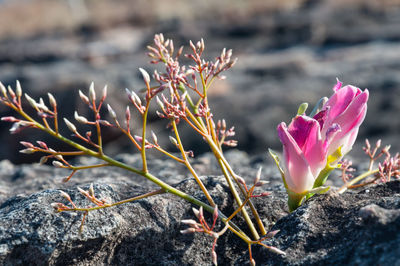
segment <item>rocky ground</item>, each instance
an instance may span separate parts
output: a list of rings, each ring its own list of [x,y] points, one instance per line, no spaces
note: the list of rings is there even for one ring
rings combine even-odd
[[[334,190],[342,184],[337,172],[327,181],[332,187],[330,192],[313,198],[295,212],[288,214],[285,197],[279,174],[267,154],[267,146],[280,151],[275,125],[282,121],[289,122],[301,102],[313,103],[323,96],[329,95],[337,77],[346,84],[351,84],[371,90],[367,117],[360,131],[359,139],[351,155],[359,171],[366,168],[361,146],[365,137],[375,140],[382,138],[384,145],[391,144],[393,152],[399,151],[400,107],[400,2],[396,0],[380,1],[345,0],[247,1],[189,1],[183,0],[149,1],[88,1],[52,1],[46,0],[16,1],[0,1],[0,81],[7,85],[20,80],[26,92],[35,97],[45,97],[50,90],[59,101],[59,109],[62,117],[71,117],[76,109],[81,114],[88,114],[78,96],[78,89],[85,91],[93,80],[99,90],[106,84],[110,85],[108,101],[121,117],[128,101],[123,89],[127,88],[138,90],[143,86],[138,68],[152,69],[144,53],[154,34],[161,32],[176,42],[176,46],[204,37],[206,44],[206,54],[211,58],[217,56],[223,47],[232,48],[239,62],[227,75],[227,80],[218,81],[210,92],[210,100],[215,118],[224,118],[236,127],[239,150],[228,151],[227,156],[235,171],[251,183],[259,166],[263,166],[263,176],[271,182],[264,188],[272,192],[271,196],[255,201],[268,228],[282,230],[267,243],[286,251],[287,256],[280,256],[261,248],[253,248],[255,260],[262,265],[377,265],[398,265],[399,261],[399,181],[376,185],[339,195]],[[179,220],[193,218],[190,205],[170,194],[158,196],[116,208],[89,214],[82,236],[78,234],[80,214],[55,214],[50,206],[53,201],[62,201],[58,188],[66,191],[80,204],[87,204],[76,189],[78,185],[86,189],[92,181],[97,194],[115,201],[154,189],[147,181],[117,169],[100,168],[79,173],[67,184],[60,182],[69,172],[44,165],[24,164],[40,158],[19,154],[21,140],[31,141],[42,140],[55,149],[69,149],[33,130],[26,130],[17,135],[9,135],[10,125],[2,122],[0,126],[1,149],[0,178],[0,263],[6,265],[46,264],[55,265],[142,264],[153,265],[209,265],[211,240],[204,235],[182,235],[178,232],[185,227]],[[191,131],[181,128],[185,146],[195,151],[194,168],[201,174],[224,212],[232,211],[225,184],[212,157]],[[200,194],[184,168],[151,153],[150,170],[164,180],[200,198]],[[247,248],[233,234],[219,239],[217,250],[219,264],[242,265],[248,262]],[[128,164],[138,165],[140,156],[131,153],[131,148],[117,131],[104,131],[107,153]],[[150,126],[159,136],[160,143],[168,145],[168,132],[155,115],[150,115]],[[78,157],[76,163],[94,163],[94,159]],[[0,116],[14,115],[0,105]]]
[[[107,198],[113,202],[144,193],[151,190],[150,185],[137,181],[140,177],[110,168],[93,169],[73,178],[70,183],[63,184],[59,181],[68,173],[45,166],[14,165],[7,161],[1,161],[0,166],[1,179],[0,216],[0,264],[5,265],[149,265],[212,265],[210,253],[212,240],[204,234],[184,235],[179,232],[187,227],[180,220],[194,218],[190,205],[172,194],[164,194],[115,207],[90,213],[85,223],[83,233],[79,234],[81,214],[73,213],[54,213],[51,203],[58,202],[67,203],[58,190],[66,191],[78,206],[87,206],[89,202],[77,191],[76,185],[88,190],[89,182],[94,182],[95,195],[99,198]],[[264,248],[253,247],[253,256],[259,265],[395,265],[399,264],[400,222],[399,198],[400,190],[400,181],[375,185],[338,195],[334,186],[327,194],[315,196],[294,212],[289,215],[286,204],[286,194],[281,184],[279,175],[269,160],[249,157],[244,153],[235,151],[226,155],[232,163],[241,166],[237,169],[250,183],[255,172],[254,166],[264,166],[263,179],[271,181],[261,191],[271,191],[270,196],[253,200],[264,223],[271,230],[281,230],[276,236],[264,243],[277,247],[286,252],[286,256],[277,255]],[[152,172],[167,182],[176,183],[176,187],[200,199],[205,200],[193,179],[187,177],[184,171],[163,161],[152,161]],[[219,238],[217,249],[219,265],[248,265],[247,247],[234,235],[229,233]],[[201,177],[222,211],[227,214],[232,212],[232,200],[224,179],[220,176],[210,175]],[[210,154],[205,154],[193,163],[200,172],[205,170],[213,172],[215,167]],[[119,160],[134,165],[139,164],[140,157],[122,155]],[[331,182],[340,185],[337,176],[331,175]],[[242,219],[235,219],[235,223],[244,226]]]

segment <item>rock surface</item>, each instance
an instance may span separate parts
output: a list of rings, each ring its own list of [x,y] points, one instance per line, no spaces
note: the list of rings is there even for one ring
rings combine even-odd
[[[83,233],[78,234],[82,214],[72,213],[54,213],[50,204],[54,202],[65,202],[56,186],[68,193],[78,206],[87,206],[88,202],[76,189],[77,184],[87,190],[91,178],[94,183],[95,194],[100,198],[108,198],[113,202],[152,190],[150,184],[142,183],[126,173],[109,168],[93,169],[73,178],[68,186],[58,183],[66,172],[45,166],[22,165],[17,166],[3,160],[0,164],[2,198],[0,196],[0,264],[5,265],[98,265],[102,264],[125,265],[211,265],[210,251],[212,242],[208,236],[201,234],[181,234],[180,230],[187,228],[180,220],[194,218],[190,205],[172,194],[164,194],[115,207],[90,213],[85,223]],[[271,195],[254,201],[267,228],[280,231],[274,238],[266,241],[268,245],[273,245],[285,251],[287,256],[277,255],[264,248],[253,247],[253,255],[259,265],[395,265],[399,264],[400,224],[400,181],[370,186],[361,190],[348,192],[341,195],[336,194],[334,188],[326,194],[313,197],[293,213],[288,214],[284,189],[279,183],[279,176],[270,162],[252,158],[241,152],[232,152],[227,154],[238,167],[249,173],[247,179],[249,183],[256,171],[255,164],[264,166],[263,178],[272,182],[264,187]],[[217,249],[219,265],[241,265],[249,263],[246,245],[230,232],[219,239]],[[184,171],[162,161],[154,161],[151,167],[168,182],[177,182],[176,187],[205,201],[193,179],[187,178]],[[204,176],[203,181],[224,213],[232,213],[232,202],[223,178],[216,176]],[[213,169],[214,165],[208,153],[193,162],[199,171]],[[138,163],[139,157],[125,155],[118,159],[133,165]],[[244,228],[242,219],[234,221]]]

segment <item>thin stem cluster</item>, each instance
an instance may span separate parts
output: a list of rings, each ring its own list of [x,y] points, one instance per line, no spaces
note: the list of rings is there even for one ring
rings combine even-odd
[[[87,191],[79,188],[80,193],[90,202],[90,206],[81,207],[76,205],[67,193],[60,192],[68,204],[54,203],[53,206],[57,212],[73,211],[83,213],[81,229],[89,212],[110,207],[164,193],[172,193],[199,207],[194,211],[198,221],[190,220],[182,221],[191,226],[182,233],[203,232],[213,237],[212,262],[217,263],[215,248],[218,238],[228,231],[232,232],[248,244],[249,249],[250,263],[255,264],[251,254],[251,245],[261,245],[278,254],[285,254],[280,249],[263,244],[264,239],[274,236],[277,231],[268,233],[252,201],[254,198],[267,196],[266,191],[255,194],[255,190],[266,183],[260,180],[261,171],[259,171],[252,186],[248,186],[242,177],[238,176],[224,156],[223,146],[235,147],[238,141],[231,139],[235,134],[234,127],[228,127],[225,120],[215,121],[208,99],[208,92],[214,82],[219,79],[224,79],[223,73],[235,64],[236,59],[232,59],[232,50],[224,49],[214,61],[208,61],[203,58],[205,47],[203,39],[195,44],[190,41],[190,52],[183,55],[183,47],[175,51],[173,41],[165,38],[161,33],[154,37],[154,45],[148,47],[151,63],[162,65],[163,71],[154,71],[152,76],[145,70],[140,68],[145,87],[142,94],[126,88],[127,97],[129,103],[122,118],[107,104],[108,117],[104,118],[101,111],[107,97],[107,86],[103,89],[100,97],[97,96],[93,82],[90,86],[88,94],[79,91],[80,98],[93,113],[92,119],[82,116],[75,111],[74,116],[76,122],[92,129],[84,133],[80,132],[74,123],[65,118],[63,120],[66,126],[72,132],[72,137],[62,136],[59,131],[59,121],[56,99],[48,93],[49,107],[41,97],[38,102],[25,93],[25,97],[36,113],[35,117],[25,112],[22,107],[22,89],[18,81],[14,92],[10,86],[6,89],[0,82],[1,96],[0,101],[15,111],[21,117],[3,117],[2,121],[13,122],[10,133],[16,133],[26,128],[39,129],[63,142],[67,143],[72,149],[71,151],[58,151],[48,147],[46,143],[39,141],[35,144],[28,142],[20,142],[25,148],[20,152],[29,154],[39,152],[45,154],[39,162],[44,163],[50,160],[55,167],[68,169],[72,172],[64,181],[70,180],[76,172],[91,168],[112,166],[122,168],[148,179],[160,187],[161,189],[114,203],[96,197],[92,185]],[[237,206],[233,213],[226,215],[219,210],[213,198],[191,164],[191,159],[194,155],[193,151],[186,149],[180,133],[180,123],[186,123],[210,149],[215,156],[232,194]],[[185,166],[197,183],[208,202],[203,202],[169,185],[151,173],[147,161],[147,149],[153,149]],[[118,161],[106,155],[103,145],[102,132],[103,127],[112,127],[122,132],[141,156],[142,168],[136,168]],[[147,131],[148,115],[153,99],[158,106],[157,114],[161,119],[165,119],[172,133],[169,138],[178,153],[171,152],[160,145],[156,133]],[[103,163],[92,165],[73,165],[66,157],[83,155],[95,157],[103,161]],[[238,215],[242,217],[247,224],[249,236],[232,221]],[[213,225],[208,225],[205,221],[203,209],[213,215]],[[189,66],[181,65],[179,60],[182,55],[192,61]],[[132,109],[142,118],[138,121],[132,121]],[[223,221],[222,229],[216,232],[217,220]]]

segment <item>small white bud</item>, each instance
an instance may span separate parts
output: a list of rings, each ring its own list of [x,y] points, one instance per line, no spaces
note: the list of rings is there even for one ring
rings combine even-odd
[[[89,189],[89,195],[93,197],[94,196],[94,192],[93,183],[91,183]]]
[[[107,108],[109,113],[113,119],[114,119],[118,118],[116,117],[116,113],[115,112],[109,104],[107,104]]]
[[[260,167],[257,172],[254,182],[254,184],[256,184],[260,181],[261,177],[262,167]]]
[[[40,159],[39,164],[41,165],[45,164],[48,160],[48,157],[46,156],[42,156]]]
[[[197,226],[197,222],[195,220],[191,219],[184,219],[186,220],[181,220],[181,223],[186,224],[192,226]]]
[[[66,192],[59,190],[60,193],[65,199],[70,200],[72,199],[70,197]]]
[[[59,168],[64,168],[64,166],[61,162],[57,161],[53,161],[52,164],[54,167]]]
[[[58,154],[54,156],[57,160],[63,160],[63,156],[60,154]]]
[[[39,102],[37,105],[38,108],[43,110],[45,111],[49,111],[48,107],[46,106],[42,98],[41,99],[40,97]]]
[[[27,154],[34,154],[32,153],[36,152],[36,150],[32,148],[25,148],[27,149],[23,149],[19,151],[20,153]]]
[[[0,82],[0,88],[2,93],[4,97],[7,97],[7,91],[4,85],[2,85],[4,84]]]
[[[162,110],[164,110],[164,105],[162,101],[160,100],[158,96],[156,96],[156,100],[158,105],[159,105]]]
[[[85,117],[81,116],[77,113],[77,111],[74,112],[74,117],[76,121],[82,124],[86,124],[88,121]]]
[[[181,230],[180,233],[183,234],[195,233],[196,231],[196,229],[195,228],[191,228],[191,227],[184,230]]]
[[[86,103],[87,105],[89,103],[89,99],[80,89],[79,91],[79,95],[82,101]]]
[[[35,109],[37,109],[37,105],[36,101],[27,94],[25,92],[25,97],[31,106]]]
[[[64,121],[68,128],[68,129],[74,133],[78,132],[77,131],[77,130],[74,124],[73,124],[66,118],[64,118]]]
[[[48,93],[48,96],[50,104],[54,109],[57,105],[56,101],[54,97],[51,93]]]
[[[87,195],[87,192],[81,188],[79,187],[77,187],[78,191],[85,196]]]
[[[273,252],[280,255],[285,255],[287,254],[283,251],[275,247],[270,246],[269,249]]]
[[[18,98],[22,96],[22,89],[19,81],[17,79],[16,84],[16,95]]]
[[[89,98],[91,102],[95,101],[96,99],[96,95],[94,87],[94,82],[91,82],[89,89]]]
[[[8,86],[7,90],[8,88],[8,92],[12,98],[15,97],[15,94],[12,88],[10,87],[12,86]]]
[[[107,91],[108,87],[109,86],[105,85],[102,92],[102,100],[105,100],[107,96]]]
[[[170,136],[169,137],[169,141],[170,139],[171,143],[177,146],[178,146],[178,142],[177,141],[174,137]]]
[[[149,84],[150,82],[150,77],[146,70],[142,69],[144,68],[139,68],[139,70],[141,73],[146,84]]]
[[[153,141],[156,145],[158,142],[158,140],[156,134],[152,131],[151,130],[152,139],[153,137]]]
[[[142,105],[140,104],[142,103],[140,97],[133,91],[131,91],[131,95],[133,96],[135,100],[138,104],[138,105]]]

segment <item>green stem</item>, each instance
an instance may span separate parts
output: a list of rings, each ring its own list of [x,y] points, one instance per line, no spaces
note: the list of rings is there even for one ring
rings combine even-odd
[[[369,176],[379,172],[379,169],[374,169],[376,170],[371,170],[364,173],[355,178],[348,182],[343,185],[338,191],[339,194],[341,194],[345,192],[348,188],[349,187],[360,181],[365,178]]]
[[[148,172],[146,154],[146,150],[145,146],[146,142],[146,133],[147,119],[149,108],[150,100],[148,100],[146,104],[146,108],[144,114],[143,113],[143,118],[142,137],[142,142],[141,153],[143,168],[143,172]]]

